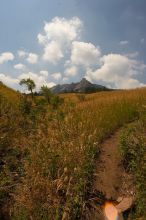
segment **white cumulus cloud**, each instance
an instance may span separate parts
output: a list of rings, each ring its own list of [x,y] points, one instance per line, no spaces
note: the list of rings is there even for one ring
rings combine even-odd
[[[60,80],[62,78],[62,74],[60,72],[56,72],[58,73],[54,73],[50,75],[56,80]]]
[[[56,64],[56,62],[60,60],[63,56],[63,54],[59,44],[55,41],[52,41],[52,42],[45,46],[44,51],[43,59],[50,62],[54,64]]]
[[[18,50],[17,53],[20,58],[25,58],[26,57],[28,53],[23,50]]]
[[[19,80],[15,78],[12,78],[11,76],[1,73],[0,74],[0,81],[1,81],[5,84],[9,86],[14,86],[19,83]]]
[[[48,71],[44,70],[42,70],[41,69],[40,74],[46,77],[48,77],[49,74]]]
[[[49,88],[51,88],[56,85],[54,82],[49,82],[45,85]]]
[[[79,18],[75,17],[71,18],[73,19],[68,19],[68,20],[64,18],[56,17],[50,22],[46,22],[45,26],[44,27],[45,32],[48,39],[49,40],[56,40],[56,41],[61,43],[66,42],[64,43],[72,41],[77,38],[81,30],[82,24],[81,20]]]
[[[82,42],[74,41],[72,44],[71,58],[71,62],[74,64],[79,65],[89,66],[93,65],[98,64],[101,53],[99,48],[95,47],[92,43],[88,43]]]
[[[34,53],[29,53],[27,59],[28,62],[32,64],[33,64],[37,63],[38,59],[38,55]]]
[[[52,63],[55,64],[62,58],[63,58],[65,53],[66,53],[67,49],[69,49],[72,41],[79,39],[81,30],[82,30],[82,23],[80,19],[76,17],[70,18],[72,19],[68,19],[57,17],[55,17],[55,18],[50,21],[52,22],[46,22],[44,26],[44,33],[39,33],[37,39],[38,37],[38,41],[44,48],[44,50],[43,59]]]
[[[14,64],[14,68],[20,70],[24,70],[26,66],[24,64],[20,63],[19,63],[15,65]]]
[[[128,88],[132,88],[144,86],[144,84],[139,82],[137,79],[135,79],[136,76],[141,73],[142,74],[146,67],[146,65],[143,64],[135,60],[133,60],[125,56],[118,54],[110,54],[103,56],[101,59],[101,66],[98,70],[97,68],[94,72],[92,69],[88,69],[86,74],[86,78],[92,81],[98,81],[100,80],[106,83],[110,83],[116,88],[124,88],[122,89]]]
[[[43,35],[39,33],[37,37],[39,43],[43,45],[45,45],[47,42],[47,36]]]
[[[10,52],[3,52],[5,53],[1,53],[0,56],[0,64],[3,64],[5,62],[14,60],[14,55]]]
[[[76,66],[72,66],[65,69],[65,76],[76,76],[77,74],[77,67]]]

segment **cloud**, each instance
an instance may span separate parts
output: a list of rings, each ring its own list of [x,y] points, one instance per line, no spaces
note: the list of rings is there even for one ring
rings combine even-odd
[[[47,72],[49,71],[44,70],[40,71],[40,74],[46,77],[48,77],[49,73]]]
[[[9,86],[14,86],[14,85],[19,83],[19,80],[11,77],[11,76],[3,74],[4,73],[0,73],[0,81],[1,81],[5,84]]]
[[[81,30],[82,24],[81,20],[79,18],[75,17],[71,18],[73,19],[68,20],[64,18],[55,17],[51,22],[46,22],[44,28],[45,33],[48,40],[53,41],[51,40],[56,40],[57,42],[64,43],[72,41],[78,37]]]
[[[139,52],[136,51],[136,52],[124,54],[126,56],[133,59],[134,58],[138,57],[139,56]]]
[[[39,33],[37,37],[39,43],[43,45],[45,45],[47,42],[47,36],[43,35]]]
[[[48,82],[48,79],[53,79],[50,81],[65,82],[69,82],[72,76],[75,80],[82,75],[84,70],[86,72],[85,76],[90,80],[100,82],[115,88],[130,88],[142,86],[144,85],[136,78],[139,78],[139,74],[143,74],[146,68],[146,65],[135,59],[139,56],[138,52],[118,54],[114,54],[101,55],[100,47],[96,46],[89,42],[83,42],[81,39],[81,33],[83,29],[83,24],[81,20],[77,17],[73,17],[69,19],[59,17],[55,17],[49,22],[44,23],[43,31],[39,33],[37,37],[38,41],[42,48],[42,54],[38,55],[35,53],[27,52],[23,49],[18,50],[16,55],[19,60],[24,59],[24,63],[22,65],[23,61],[19,61],[14,65],[14,69],[23,70],[23,74],[22,74],[16,79],[1,73],[1,78],[6,82],[12,85],[14,85],[19,82],[20,79],[29,77],[33,79],[37,86],[37,90],[43,85],[53,86],[55,82]],[[14,60],[14,55],[8,51],[4,53],[0,54],[0,64],[10,60]],[[38,72],[29,72],[24,72],[27,71],[24,64],[25,64],[27,60],[27,68],[30,66],[28,63],[32,64],[36,64],[41,55],[37,68],[38,67]],[[64,64],[64,69],[61,74],[55,66],[51,67],[54,73],[48,73],[47,68],[48,63],[55,65],[62,69]],[[118,42],[122,47],[129,44],[130,42],[126,40]],[[145,42],[144,38],[139,39],[139,43],[143,44]],[[33,65],[30,67],[33,68]],[[40,67],[43,69],[39,69]]]
[[[120,41],[120,43],[118,43],[122,46],[130,44],[129,43],[129,41],[125,40],[124,41]]]
[[[45,85],[49,88],[51,88],[56,85],[54,82],[49,82]]]
[[[65,76],[76,76],[77,74],[77,67],[76,66],[72,66],[65,69]]]
[[[39,91],[41,87],[41,86],[45,85],[49,87],[50,88],[54,86],[55,85],[57,85],[53,82],[48,82],[47,80],[48,74],[47,76],[47,71],[40,71],[40,74],[35,73],[31,72],[24,73],[18,76],[18,78],[12,78],[11,76],[1,73],[0,74],[0,81],[1,81],[5,84],[9,86],[14,87],[18,85],[21,79],[25,79],[30,78],[35,81],[36,86],[36,90]]]
[[[119,88],[125,89],[136,88],[146,86],[144,84],[140,82],[136,79],[130,78],[128,78],[125,80],[124,81],[122,77],[120,84],[119,82]]]
[[[18,50],[17,53],[20,59],[21,58],[26,58],[27,62],[31,64],[33,64],[37,63],[38,59],[38,55],[35,53],[30,53],[26,52],[23,50]]]
[[[28,62],[32,64],[33,64],[37,63],[38,59],[38,55],[34,53],[29,53],[27,59]]]
[[[52,22],[46,22],[44,26],[44,33],[39,33],[37,37],[38,38],[38,42],[44,47],[43,59],[52,63],[55,64],[62,58],[64,57],[64,55],[70,47],[72,41],[79,39],[81,30],[82,30],[82,23],[80,19],[76,17],[70,18],[72,19],[68,19],[57,17],[55,17],[55,18],[50,21]]]
[[[50,75],[56,80],[60,80],[62,77],[61,73],[60,72],[56,72],[58,73],[54,73]]]
[[[39,74],[32,72],[27,72],[29,73],[24,73],[19,76],[18,78],[19,80],[24,79],[30,78],[30,79],[34,80],[34,81],[36,85],[36,90],[38,91],[41,87],[41,86],[45,85],[49,87],[51,87],[55,85],[57,85],[53,82],[48,82],[47,80],[47,76],[42,74],[43,73]]]
[[[92,69],[88,69],[86,74],[86,78],[92,81],[94,80],[99,81],[99,80],[106,83],[112,84],[114,88],[121,88],[123,89],[128,88],[132,88],[144,86],[144,84],[139,82],[135,77],[136,76],[141,73],[141,75],[146,68],[146,65],[135,60],[129,58],[125,56],[118,54],[110,54],[103,56],[101,59],[101,66],[98,70],[97,68],[94,72]]]
[[[89,43],[74,41],[72,44],[71,58],[71,62],[74,64],[79,65],[89,66],[93,65],[98,64],[101,53],[99,48],[95,47],[93,44]]]
[[[14,60],[14,55],[10,52],[3,52],[5,53],[1,53],[0,56],[0,64],[3,64],[5,62]]]
[[[59,44],[57,42],[53,41],[52,42],[45,46],[44,51],[43,59],[50,62],[54,64],[56,64],[58,60],[59,61],[63,56],[63,54]]]
[[[64,83],[68,82],[69,79],[66,77],[65,76],[62,80],[63,84]]]
[[[18,50],[17,53],[20,58],[24,58],[29,54],[23,50]]]
[[[15,65],[14,64],[14,68],[20,70],[24,70],[26,66],[24,64],[20,63],[19,63]]]

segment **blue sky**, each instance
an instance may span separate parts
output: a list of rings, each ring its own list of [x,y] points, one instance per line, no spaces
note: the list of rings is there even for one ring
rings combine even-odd
[[[56,0],[52,1],[48,0],[15,0],[11,1],[5,0],[0,0],[0,80],[12,87],[18,89],[20,88],[18,84],[20,79],[29,77],[35,80],[38,90],[43,83],[49,86],[60,83],[66,83],[79,80],[84,77],[93,82],[115,88],[132,88],[146,86],[146,58],[145,54],[146,48],[146,32],[145,28],[146,18],[146,0]]]

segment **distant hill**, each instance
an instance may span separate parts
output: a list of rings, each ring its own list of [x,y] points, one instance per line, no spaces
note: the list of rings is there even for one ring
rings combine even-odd
[[[86,79],[84,77],[80,82],[68,84],[57,85],[51,88],[51,91],[54,93],[90,93],[100,91],[106,91],[111,90],[101,85],[93,84]]]

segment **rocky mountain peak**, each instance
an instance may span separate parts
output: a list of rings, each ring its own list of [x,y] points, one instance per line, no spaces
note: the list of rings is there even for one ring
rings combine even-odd
[[[101,85],[93,84],[86,79],[87,78],[82,78],[80,82],[67,84],[57,85],[51,88],[51,91],[55,93],[76,93],[74,92],[79,93],[89,93],[93,92],[109,90],[109,89]]]

